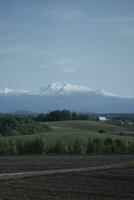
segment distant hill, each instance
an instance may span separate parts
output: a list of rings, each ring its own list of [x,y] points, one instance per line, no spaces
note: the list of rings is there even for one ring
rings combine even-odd
[[[35,115],[35,116],[39,113],[36,113],[31,111],[27,111],[19,110],[13,113],[14,115],[23,116],[31,116],[29,115],[33,116]]]

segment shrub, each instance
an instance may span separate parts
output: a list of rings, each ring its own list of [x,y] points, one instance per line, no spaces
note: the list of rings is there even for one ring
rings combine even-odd
[[[115,145],[116,153],[127,153],[128,151],[128,144],[125,142],[119,139],[116,139],[115,141]]]
[[[47,126],[49,125],[41,125],[41,124],[34,121],[28,117],[21,117],[9,115],[4,115],[0,116],[0,135],[5,136],[22,135],[38,133],[50,130],[51,129]]]
[[[103,153],[109,153],[107,154],[111,153],[115,153],[116,151],[116,147],[114,142],[112,138],[107,138],[104,140],[104,144]]]
[[[73,147],[74,153],[78,154],[82,154],[86,153],[86,149],[87,151],[86,147],[87,148],[85,144],[84,144],[82,140],[76,140],[74,143]]]
[[[103,140],[98,138],[97,138],[92,141],[93,143],[93,153],[97,154],[101,154],[102,152],[103,147],[102,149],[103,145]]]
[[[128,147],[128,152],[130,153],[134,153],[134,142],[129,142]]]
[[[88,154],[93,153],[94,153],[93,143],[90,137],[87,144],[87,153],[90,153]]]
[[[14,155],[18,154],[18,149],[17,148],[16,141],[12,139],[10,139],[8,145],[9,146],[8,149],[8,153],[12,155]]]
[[[57,140],[54,150],[54,153],[68,153],[68,147],[66,143],[62,140]]]

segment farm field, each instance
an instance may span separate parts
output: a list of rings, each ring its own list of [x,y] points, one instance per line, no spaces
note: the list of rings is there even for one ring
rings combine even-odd
[[[74,139],[78,138],[86,142],[89,137],[92,138],[105,138],[110,137],[114,139],[118,139],[116,138],[122,139],[128,141],[134,141],[134,136],[133,138],[134,132],[134,127],[125,127],[108,124],[100,122],[85,120],[79,121],[81,120],[76,120],[78,121],[65,121],[47,122],[47,123],[52,129],[55,136],[59,139],[59,138],[64,139],[65,137],[65,140],[70,142],[71,141],[76,140]],[[131,133],[132,134],[120,136],[119,134],[115,134],[118,133],[121,131],[127,132]],[[99,133],[100,129],[101,130],[105,131],[105,133]]]
[[[72,121],[60,121],[52,122],[48,122],[49,125],[53,127],[60,127],[64,128],[77,129],[88,130],[97,132],[101,129],[102,129],[108,132],[114,131],[129,130],[127,131],[132,130],[134,130],[134,127],[126,127],[115,125],[109,123],[105,123],[96,121],[84,120],[76,120]]]
[[[66,174],[62,174],[35,176],[13,179],[4,180],[0,179],[0,199],[3,200],[7,199],[12,200],[16,199],[19,200],[27,200],[31,199],[36,200],[64,200],[86,200],[90,199],[97,200],[127,200],[134,200],[134,190],[133,186],[134,180],[134,169],[132,166],[127,168],[121,169],[116,169],[102,170],[90,172],[91,171],[83,172],[75,172]],[[129,156],[125,155],[120,155],[116,156],[93,156],[89,157],[83,156],[54,156],[46,157],[44,161],[42,160],[43,158],[35,156],[33,157],[29,156],[25,157],[14,157],[0,158],[0,166],[4,165],[0,173],[5,172],[11,172],[24,170],[38,170],[51,169],[58,168],[56,169],[64,168],[94,166],[107,165],[117,163],[123,164],[129,161],[134,161],[134,156],[132,155]],[[9,163],[14,163],[14,170]],[[25,165],[21,166],[23,162]]]
[[[121,163],[125,163],[127,162],[134,161],[134,155],[107,155],[91,156],[82,155],[84,156],[75,155],[73,156],[68,155],[46,156],[42,156],[31,155],[27,156],[4,156],[0,157],[0,174],[5,173],[23,172],[32,171],[39,171],[57,169],[66,169],[79,168],[90,167],[103,166]]]
[[[0,137],[0,141],[3,142],[10,142],[11,138],[13,140],[22,142],[22,143],[28,140],[33,140],[37,138],[42,138],[43,141],[47,143],[48,150],[55,146],[57,140],[62,140],[66,142],[68,144],[72,144],[78,139],[82,141],[86,144],[87,143],[89,138],[93,139],[97,138],[101,138],[105,139],[105,138],[120,139],[124,141],[128,141],[133,142],[134,140],[134,136],[123,136],[117,135],[113,133],[106,133],[104,134],[92,131],[82,130],[72,130],[59,127],[57,128],[53,128],[53,130],[51,132],[39,133],[33,135],[29,134],[30,135],[14,136]]]
[[[119,139],[123,140],[125,142],[132,142],[134,141],[133,130],[129,130],[131,128],[126,128],[126,130],[123,129],[125,128],[121,126],[117,126],[109,124],[108,124],[92,121],[86,120],[88,121],[82,121],[76,120],[78,121],[69,121],[51,122],[47,122],[47,123],[51,129],[51,131],[44,132],[40,133],[32,134],[13,136],[10,136],[0,137],[0,140],[1,144],[6,144],[10,143],[11,140],[22,144],[26,143],[27,140],[34,141],[38,138],[41,138],[43,142],[47,145],[47,149],[48,151],[52,149],[56,144],[57,140],[61,140],[65,141],[65,143],[69,145],[73,145],[76,140],[80,140],[86,145],[90,137],[91,139],[100,138],[106,139],[106,138]],[[126,132],[128,131],[130,133],[131,131],[131,135],[124,135],[114,134],[117,133],[124,130]],[[105,131],[105,133],[99,133],[100,129]]]

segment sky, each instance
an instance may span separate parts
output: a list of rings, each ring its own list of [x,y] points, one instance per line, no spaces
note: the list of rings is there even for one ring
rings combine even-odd
[[[68,82],[72,84],[76,84],[85,85],[94,89],[103,89],[110,92],[134,97],[134,0],[49,0],[0,0],[0,86],[4,86],[15,89],[34,89],[42,87],[54,82]]]

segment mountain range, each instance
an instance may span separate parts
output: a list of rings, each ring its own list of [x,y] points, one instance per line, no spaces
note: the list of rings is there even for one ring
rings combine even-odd
[[[25,110],[35,112],[47,112],[51,110],[62,109],[67,109],[74,110],[78,112],[86,112],[117,113],[134,112],[134,98],[129,97],[115,94],[102,90],[94,90],[86,86],[80,85],[74,85],[67,83],[62,84],[58,82],[57,83],[53,83],[41,88],[33,90],[17,90],[4,87],[0,87],[0,112],[9,113],[15,112],[19,110]]]

